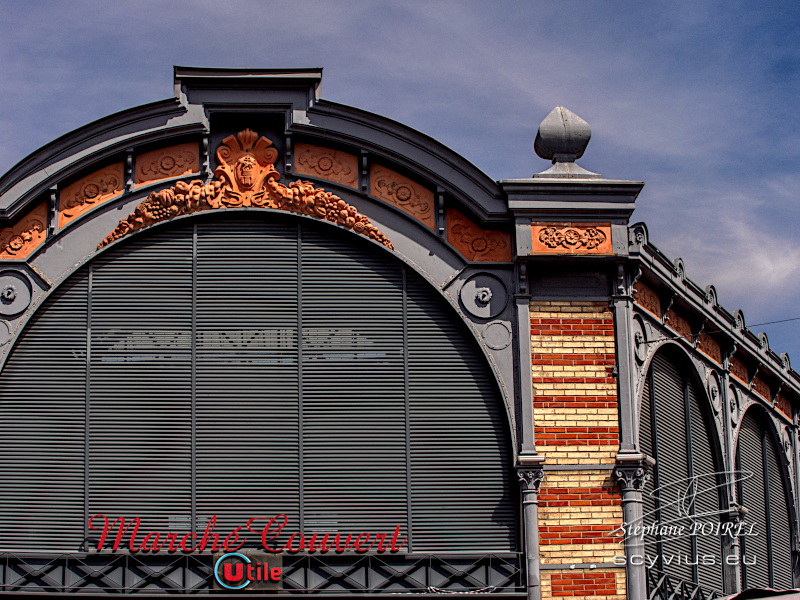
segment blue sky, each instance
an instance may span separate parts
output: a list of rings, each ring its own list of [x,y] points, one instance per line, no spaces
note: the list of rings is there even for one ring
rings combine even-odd
[[[607,177],[646,181],[633,221],[647,221],[652,241],[671,257],[683,257],[688,275],[702,286],[713,283],[725,308],[743,309],[748,325],[800,316],[800,28],[800,2],[566,0],[549,2],[464,0],[460,1],[377,0],[134,2],[0,0],[0,172],[5,172],[28,153],[63,133],[115,111],[172,96],[172,65],[236,67],[325,67],[322,97],[388,116],[429,134],[465,156],[494,179],[522,178],[549,166],[533,154],[532,143],[538,124],[556,104],[562,104],[590,122],[594,136],[580,164]],[[773,350],[789,353],[800,370],[800,323],[753,327],[768,334]]]

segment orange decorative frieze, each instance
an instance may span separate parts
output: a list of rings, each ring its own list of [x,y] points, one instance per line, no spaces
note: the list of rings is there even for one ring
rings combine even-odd
[[[42,203],[18,221],[14,225],[0,229],[0,259],[25,259],[29,256],[44,243],[46,239],[48,208],[47,203]]]
[[[737,357],[733,356],[730,360],[730,370],[731,374],[745,384],[749,384],[749,378],[748,371],[744,363]]]
[[[703,332],[698,337],[698,341],[697,345],[698,349],[720,365],[722,360],[722,355],[720,345],[707,333]]]
[[[609,223],[552,223],[532,222],[532,254],[612,254],[611,227]]]
[[[370,169],[370,180],[371,184],[370,194],[398,208],[423,223],[431,229],[435,229],[434,204],[434,195],[432,191],[391,170],[381,166],[373,164]]]
[[[634,295],[634,301],[640,306],[660,319],[662,315],[662,310],[659,296],[650,288],[640,281],[635,284]]]
[[[138,187],[171,178],[184,176],[195,173],[199,173],[200,165],[199,147],[198,143],[185,143],[142,153],[136,157],[135,186]]]
[[[771,401],[772,399],[771,395],[771,391],[768,384],[760,377],[756,376],[753,381],[752,389],[759,395],[766,400]]]
[[[792,407],[790,402],[786,396],[781,393],[779,393],[776,398],[776,408],[788,418],[791,419],[793,418],[792,413]]]
[[[671,309],[667,312],[666,319],[667,325],[677,332],[681,337],[689,341],[691,341],[692,332],[691,327],[688,321]]]
[[[507,262],[511,260],[511,243],[509,233],[497,230],[484,230],[456,209],[450,208],[447,212],[447,241],[454,247],[466,258],[470,261],[482,261]]]
[[[271,141],[251,130],[247,129],[223,140],[216,153],[219,164],[214,173],[214,179],[208,183],[198,180],[188,183],[180,181],[170,188],[152,193],[97,246],[100,248],[146,226],[182,215],[219,208],[256,207],[278,209],[326,220],[359,233],[392,249],[392,244],[367,218],[339,197],[306,181],[294,181],[287,186],[278,182],[280,175],[274,167],[278,154]]]
[[[320,178],[356,189],[358,188],[358,158],[353,155],[330,149],[308,144],[296,144],[295,149],[296,158],[294,168],[295,174]]]
[[[60,229],[75,219],[102,204],[121,195],[124,188],[124,169],[122,163],[116,163],[77,180],[59,192],[59,218],[58,223]]]

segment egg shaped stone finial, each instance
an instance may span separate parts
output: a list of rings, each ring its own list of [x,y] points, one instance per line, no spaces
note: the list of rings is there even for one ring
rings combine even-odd
[[[534,144],[535,151],[541,158],[555,162],[568,162],[576,160],[582,156],[587,146],[591,136],[591,128],[587,122],[563,106],[556,106],[540,124]]]

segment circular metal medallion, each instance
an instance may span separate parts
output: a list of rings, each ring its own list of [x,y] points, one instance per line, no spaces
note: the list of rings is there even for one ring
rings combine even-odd
[[[484,329],[482,335],[488,347],[494,350],[500,350],[504,349],[510,345],[512,338],[511,330],[505,323],[497,321],[487,325]]]
[[[23,274],[16,271],[7,270],[0,272],[0,314],[8,316],[17,314],[22,312],[29,306],[31,299],[31,285],[27,277]]]
[[[473,316],[484,319],[494,318],[504,310],[508,301],[508,294],[505,284],[496,276],[486,273],[478,273],[468,278],[460,290],[459,295],[463,307]]]

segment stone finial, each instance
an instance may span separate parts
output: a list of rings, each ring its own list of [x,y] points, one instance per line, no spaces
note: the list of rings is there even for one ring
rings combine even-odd
[[[579,178],[601,178],[599,174],[590,172],[575,164],[575,160],[582,156],[591,136],[591,129],[588,123],[574,113],[562,106],[556,106],[540,124],[534,144],[535,153],[543,159],[552,161],[553,167],[541,173],[535,174],[534,177]]]

